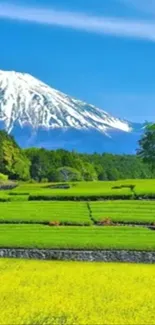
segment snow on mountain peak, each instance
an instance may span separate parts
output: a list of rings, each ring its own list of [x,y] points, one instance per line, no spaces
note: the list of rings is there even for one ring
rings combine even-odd
[[[92,129],[92,128],[105,133],[112,128],[128,132],[132,131],[128,123],[119,119],[113,117],[101,109],[97,108],[82,101],[72,98],[67,95],[52,88],[30,75],[25,73],[19,73],[12,71],[4,71],[0,70],[0,122],[2,120],[8,133],[12,131],[16,122],[22,127],[26,124],[30,124],[35,130],[40,126],[48,128],[64,128],[87,129]]]

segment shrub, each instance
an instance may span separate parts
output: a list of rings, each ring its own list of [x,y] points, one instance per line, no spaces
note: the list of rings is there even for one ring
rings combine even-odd
[[[128,188],[132,191],[135,189],[136,185],[131,184],[129,185],[121,185],[121,188]]]
[[[0,186],[0,190],[11,190],[17,187],[19,185],[17,183],[13,182],[3,182],[5,183],[1,183]]]
[[[46,188],[57,189],[67,189],[71,188],[71,185],[66,183],[64,184],[59,184],[61,183],[53,185],[46,186]]]
[[[132,185],[125,185],[113,186],[112,189],[117,189],[128,188],[132,191],[135,189],[136,185],[130,184]]]
[[[0,174],[0,181],[7,181],[8,180],[8,176],[1,173]]]
[[[27,195],[28,197],[29,193],[30,192],[9,192],[9,195],[12,196],[26,196]]]
[[[42,178],[41,181],[41,183],[48,183],[48,178]]]
[[[36,180],[32,178],[33,179],[28,180],[26,183],[30,184],[34,184],[38,182]]]

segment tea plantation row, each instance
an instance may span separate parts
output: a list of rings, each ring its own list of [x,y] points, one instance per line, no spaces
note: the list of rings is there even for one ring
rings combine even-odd
[[[41,248],[46,249],[50,248],[53,249],[116,249],[120,250],[124,249],[131,250],[149,250],[147,251],[155,250],[155,233],[146,228],[138,227],[95,227],[97,226],[89,227],[51,227],[40,225],[0,225],[0,247],[6,248],[11,247],[16,248]]]
[[[26,183],[19,183],[15,188],[10,190],[8,189],[0,191],[0,200],[3,201],[12,200],[10,201],[23,200],[86,200],[112,199],[132,199],[147,198],[151,198],[155,199],[155,180],[121,180],[123,181],[91,182],[85,182],[69,183],[67,188],[57,188],[61,184],[46,184],[36,183],[32,184]]]
[[[155,201],[117,201],[83,202],[71,202],[73,201],[61,202],[56,201],[54,202],[48,202],[42,201],[36,202],[20,201],[18,202],[10,202],[0,203],[0,223],[37,223],[59,225],[91,225],[104,222],[109,219],[113,222],[140,224],[155,224]]]

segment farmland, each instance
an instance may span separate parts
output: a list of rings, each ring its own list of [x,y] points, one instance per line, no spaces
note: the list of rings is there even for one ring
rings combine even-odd
[[[127,180],[129,181],[106,182],[86,182],[68,183],[68,188],[56,189],[59,184],[47,183],[20,183],[15,189],[0,190],[0,248],[75,250],[120,250],[148,252],[155,251],[155,231],[153,231],[155,223],[155,180]],[[144,324],[154,324],[155,292],[154,265],[140,265],[136,264],[67,262],[18,260],[0,258],[0,321],[1,325],[18,324],[62,325],[123,324],[140,324],[142,320]],[[143,200],[149,195],[152,200]],[[139,199],[142,192],[143,201]],[[152,290],[147,290],[151,286]]]
[[[62,189],[56,188],[59,183],[25,183],[19,182],[18,186],[14,189],[10,190],[0,190],[0,198],[7,200],[13,201],[34,200],[64,200],[71,199],[75,200],[80,198],[84,200],[90,199],[93,200],[93,196],[96,199],[132,199],[140,197],[149,198],[155,198],[155,179],[150,179],[148,180],[129,180],[109,181],[101,182],[97,181],[91,182],[80,182],[68,183],[68,188]],[[130,187],[133,186],[133,189]]]
[[[134,200],[122,201],[110,201],[86,202],[77,202],[69,201],[65,202],[57,201],[28,201],[21,201],[5,202],[0,205],[0,223],[30,223],[47,224],[51,222],[56,222],[62,225],[92,225],[94,220],[95,224],[108,218],[112,221],[118,223],[116,222],[139,224],[155,224],[155,201],[138,201]]]
[[[138,224],[151,224],[155,223],[155,201],[136,201],[130,200],[128,201],[121,201],[91,202],[89,203],[93,219],[97,222],[102,221],[104,221],[106,218],[110,218],[113,222],[117,222]]]
[[[139,250],[149,250],[147,251],[155,250],[155,235],[154,231],[140,227],[130,227],[126,226],[120,227],[76,227],[72,226],[51,227],[40,225],[0,225],[0,247],[4,247],[31,248],[41,248],[64,249],[116,249]]]
[[[89,217],[89,213],[86,202],[40,202],[42,201],[36,202],[18,201],[16,202],[6,202],[1,204],[0,209],[0,223],[44,223],[57,222],[61,224],[86,225],[90,225],[92,222]]]
[[[32,184],[26,183],[19,183],[17,187],[11,190],[0,190],[1,198],[7,197],[9,201],[0,203],[0,247],[36,248],[71,249],[112,249],[143,250],[155,250],[155,232],[151,230],[149,226],[154,226],[155,222],[155,200],[140,200],[134,199],[134,193],[139,189],[140,183],[147,196],[148,188],[155,189],[155,180],[126,180],[128,181],[106,182],[86,182],[68,183],[68,188],[57,189],[58,184],[36,183]],[[118,195],[123,195],[124,199],[120,200]],[[94,195],[100,199],[93,201]],[[129,195],[129,199],[125,201],[125,195]],[[46,197],[51,198],[51,201],[46,201]],[[36,200],[39,196],[41,200]],[[59,200],[54,200],[55,196]],[[80,201],[76,200],[80,196]],[[109,224],[105,223],[109,219]]]
[[[101,263],[65,262],[16,260],[0,259],[0,266],[1,273],[0,282],[0,322],[2,325],[19,324],[29,324],[62,325],[79,324],[83,325],[102,324],[155,324],[154,314],[155,304],[155,276],[155,265],[118,264],[110,263],[107,264]],[[152,289],[148,290],[150,283]]]
[[[80,182],[78,183],[69,183],[69,189],[56,189],[51,187],[56,185],[54,184],[37,184],[19,183],[19,186],[12,190],[0,191],[0,197],[5,198],[12,201],[17,200],[45,200],[52,199],[59,200],[70,198],[74,199],[75,198],[81,198],[85,200],[88,197],[115,197],[123,196],[128,197],[133,196],[129,188],[119,189],[112,189],[116,182]]]

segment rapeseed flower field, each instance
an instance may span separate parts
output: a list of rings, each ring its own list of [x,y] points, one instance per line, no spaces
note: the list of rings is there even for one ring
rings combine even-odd
[[[155,324],[155,318],[154,314],[155,308],[155,265],[144,265],[134,264],[71,262],[42,261],[7,259],[0,259],[0,325],[16,324],[20,325],[24,324],[35,325],[76,325],[109,324]]]

